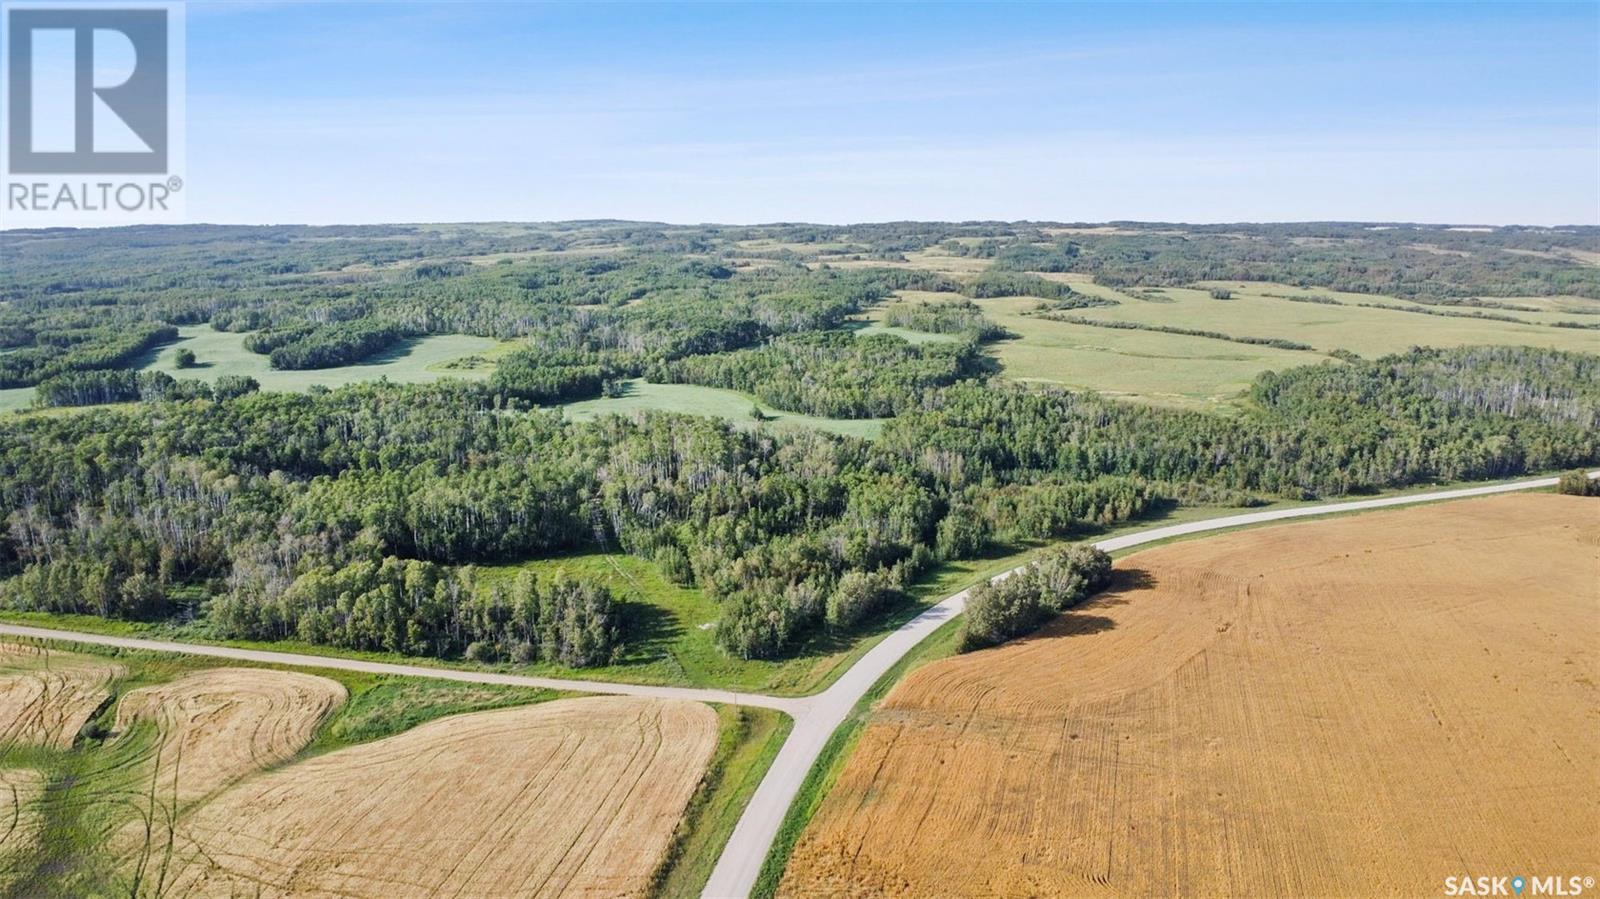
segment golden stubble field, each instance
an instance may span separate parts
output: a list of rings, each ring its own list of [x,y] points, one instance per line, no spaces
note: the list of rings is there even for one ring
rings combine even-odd
[[[1436,895],[1450,875],[1585,875],[1600,869],[1600,501],[1526,494],[1261,529],[1153,549],[1119,561],[1119,587],[1021,643],[930,664],[901,682],[874,714],[846,768],[798,843],[779,892],[787,896]]]
[[[226,667],[200,670],[122,694],[104,750],[73,777],[72,796],[49,804],[47,791],[64,788],[33,768],[0,768],[0,895],[39,867],[50,816],[63,817],[62,801],[88,808],[95,848],[121,896],[388,897],[447,895],[645,896],[718,744],[717,713],[703,703],[619,697],[578,698],[440,718],[380,740],[306,758],[305,751],[349,698],[345,686],[329,678],[282,670]],[[0,644],[0,716],[8,746],[64,751],[111,695],[126,667],[90,656]]]
[[[115,731],[125,733],[137,722],[154,722],[158,736],[149,781],[150,795],[183,806],[202,798],[248,774],[286,762],[312,741],[320,724],[347,699],[345,687],[330,679],[296,672],[245,668],[217,668],[191,674],[164,684],[133,690],[117,706]]]
[[[126,671],[122,666],[92,657],[53,651],[27,645],[0,643],[0,746],[33,745],[62,749],[70,747],[82,727],[109,696],[112,682]]]
[[[715,712],[701,703],[600,696],[442,718],[389,738],[302,761],[247,780],[181,819],[163,875],[163,895],[204,896],[389,897],[412,896],[643,896],[715,748],[718,727]]]

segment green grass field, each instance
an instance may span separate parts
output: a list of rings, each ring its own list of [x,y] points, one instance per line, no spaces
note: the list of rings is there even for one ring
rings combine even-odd
[[[1096,327],[1029,316],[1041,301],[1023,296],[978,301],[988,316],[1018,336],[993,345],[1006,376],[1023,381],[1049,382],[1157,404],[1197,408],[1229,408],[1259,372],[1325,362],[1332,350],[1343,349],[1371,358],[1403,351],[1414,345],[1446,347],[1475,344],[1516,344],[1590,352],[1600,346],[1600,331],[1550,327],[1553,321],[1600,321],[1597,317],[1571,312],[1572,308],[1600,308],[1600,303],[1573,298],[1545,298],[1539,312],[1425,306],[1392,297],[1340,293],[1265,283],[1216,282],[1234,292],[1232,300],[1214,300],[1207,289],[1158,288],[1159,302],[1088,282],[1082,275],[1050,275],[1085,294],[1117,300],[1119,305],[1066,310],[1070,315],[1091,319],[1213,331],[1232,336],[1289,340],[1312,345],[1313,351],[1288,350],[1203,337]],[[1452,312],[1480,312],[1522,319],[1514,322],[1419,313],[1405,309],[1442,309]],[[1344,305],[1295,302],[1283,296],[1330,296]],[[1506,303],[1537,303],[1506,298]],[[1365,308],[1356,302],[1389,308]]]
[[[1550,322],[1582,318],[1555,312],[1529,312],[1461,307],[1431,307],[1389,297],[1345,294],[1260,283],[1218,282],[1216,286],[1229,288],[1234,296],[1228,300],[1214,300],[1206,289],[1162,288],[1160,293],[1173,301],[1165,304],[1125,298],[1120,305],[1070,311],[1076,316],[1107,321],[1131,321],[1217,331],[1237,336],[1287,339],[1306,343],[1323,352],[1343,348],[1369,358],[1399,352],[1415,345],[1446,347],[1479,344],[1515,344],[1592,352],[1600,342],[1600,331],[1549,327]],[[1517,322],[1417,313],[1406,309],[1501,315],[1521,319]],[[1327,296],[1345,305],[1296,302],[1281,296]],[[1362,307],[1354,303],[1380,305],[1387,308]]]
[[[272,369],[266,356],[250,352],[242,346],[243,334],[216,331],[207,325],[180,328],[180,341],[164,346],[138,369],[164,371],[178,378],[192,378],[212,382],[222,375],[245,375],[255,378],[264,390],[302,392],[315,385],[331,387],[383,378],[400,383],[424,383],[447,377],[478,379],[489,376],[491,367],[450,368],[445,365],[453,360],[495,352],[503,343],[492,339],[459,335],[442,335],[410,339],[354,365],[315,370],[281,371]],[[177,369],[173,359],[179,348],[191,349],[197,357],[197,368]]]
[[[605,584],[622,603],[621,614],[627,621],[625,631],[636,636],[615,664],[576,671],[549,662],[515,668],[520,673],[646,683],[694,685],[786,695],[803,695],[823,689],[892,626],[949,592],[951,581],[970,577],[971,563],[959,563],[919,585],[916,600],[889,611],[850,633],[817,636],[787,660],[745,660],[722,651],[714,641],[713,626],[719,615],[717,604],[697,588],[680,587],[668,581],[654,564],[628,555],[591,552],[519,564],[478,568],[481,583],[512,579],[520,570],[530,570],[545,578],[561,571]]]
[[[1021,297],[978,301],[985,314],[1017,336],[991,344],[1006,377],[1022,381],[1045,382],[1163,405],[1188,407],[1221,408],[1231,406],[1259,372],[1317,363],[1328,358],[1322,354],[1144,331],[1106,329],[1049,320],[1023,313],[1032,311],[1040,300]],[[1075,314],[1100,310],[1071,310]]]
[[[493,371],[492,359],[515,346],[515,342],[460,335],[441,335],[410,339],[354,365],[315,370],[281,371],[272,369],[267,356],[251,352],[242,347],[243,333],[218,332],[209,325],[180,327],[180,339],[149,354],[135,366],[139,371],[160,370],[181,379],[196,379],[211,383],[223,375],[253,376],[265,391],[303,392],[316,385],[332,387],[384,378],[397,383],[425,383],[449,377],[471,380],[487,378]],[[32,402],[33,388],[0,389],[0,412],[26,409]],[[178,370],[173,359],[180,348],[190,349],[196,354],[197,367]]]
[[[569,403],[560,407],[569,419],[581,421],[612,413],[625,414],[642,410],[650,410],[724,418],[741,427],[751,428],[762,427],[780,431],[805,428],[870,439],[877,436],[882,427],[882,419],[832,419],[782,411],[759,403],[768,420],[758,423],[751,415],[752,406],[759,405],[753,397],[736,391],[694,385],[653,383],[635,379],[626,382],[626,394],[616,398],[600,398]]]

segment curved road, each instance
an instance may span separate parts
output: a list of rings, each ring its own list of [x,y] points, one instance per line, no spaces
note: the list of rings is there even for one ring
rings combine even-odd
[[[560,690],[750,705],[780,710],[794,718],[794,728],[742,815],[702,894],[710,899],[735,899],[749,895],[783,818],[824,745],[872,685],[917,644],[963,610],[968,594],[965,590],[948,597],[901,626],[869,650],[828,689],[812,697],[790,698],[718,690],[534,677],[283,652],[124,637],[0,623],[0,634],[23,637],[206,656],[273,665],[342,670]],[[1291,519],[1552,487],[1558,482],[1552,477],[1441,491],[1242,514],[1148,529],[1100,541],[1093,545],[1109,552],[1192,534]],[[1016,572],[1020,567],[993,577],[996,582]],[[1600,478],[1599,471],[1589,473],[1589,478]]]

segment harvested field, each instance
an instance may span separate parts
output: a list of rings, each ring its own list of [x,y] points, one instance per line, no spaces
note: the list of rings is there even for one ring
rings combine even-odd
[[[1119,561],[1119,587],[1021,643],[930,664],[901,682],[874,714],[847,766],[795,848],[779,892],[791,896],[839,895],[1436,895],[1447,877],[1525,872],[1566,876],[1600,868],[1600,501],[1555,495],[1508,496],[1260,529],[1152,549]]]
[[[123,734],[138,721],[154,721],[157,731],[154,768],[151,775],[151,794],[181,806],[208,795],[246,775],[288,761],[311,741],[321,723],[346,700],[346,689],[336,681],[303,673],[252,668],[218,668],[187,675],[171,682],[135,690],[122,699],[117,709],[116,730]]]
[[[12,644],[0,644],[0,748],[16,745],[33,745],[59,749],[70,748],[81,728],[109,696],[111,683],[125,672],[122,666],[92,657]]]
[[[616,896],[644,894],[717,742],[717,717],[709,706],[690,702],[601,696],[443,718],[390,738],[324,755],[253,778],[208,802],[182,821],[165,881],[166,894],[281,896],[561,895]]]

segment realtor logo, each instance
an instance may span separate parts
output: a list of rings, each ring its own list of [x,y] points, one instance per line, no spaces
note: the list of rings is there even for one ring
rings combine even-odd
[[[167,9],[10,9],[8,27],[10,135],[10,170],[16,174],[163,173],[167,171],[168,124],[167,103]]]
[[[61,3],[36,0],[0,2],[3,23],[5,131],[4,149],[5,225],[23,227],[88,224],[127,224],[181,220],[183,92],[182,5],[166,2]]]

